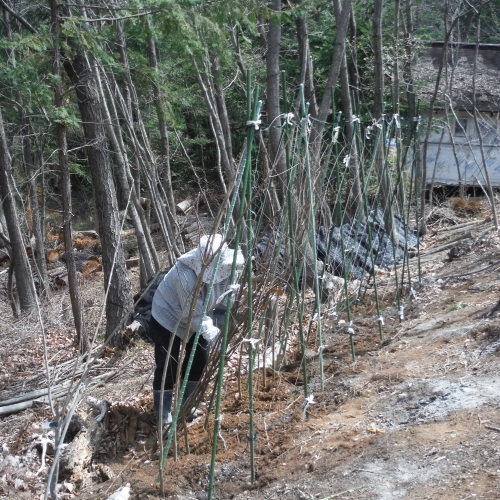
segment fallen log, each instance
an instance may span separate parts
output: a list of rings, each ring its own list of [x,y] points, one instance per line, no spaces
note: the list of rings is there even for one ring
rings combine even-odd
[[[61,253],[63,249],[51,249],[46,252],[46,262],[49,263],[54,263],[58,261]]]
[[[18,412],[33,406],[33,402],[31,399],[30,401],[26,401],[6,406],[1,406],[0,409],[0,416],[3,416]]]
[[[48,270],[48,275],[49,281],[51,288],[55,289],[59,289],[67,286],[68,282],[67,269],[64,267],[58,267],[54,269]]]
[[[126,230],[122,231],[120,235],[122,239],[125,239],[136,234],[136,232],[135,228],[133,228]],[[150,233],[151,232],[152,233],[157,232],[160,228],[160,224],[158,223],[154,223],[149,226]]]
[[[49,402],[49,389],[46,387],[38,390],[28,392],[6,400],[0,401],[0,415],[5,415],[18,412],[37,404],[44,404]],[[74,386],[69,379],[64,382],[51,387],[50,395],[50,399],[55,400],[66,396]],[[91,375],[92,385],[99,383],[103,379],[107,381],[114,377],[119,372],[118,367],[114,370],[100,375]],[[70,379],[82,376],[83,370],[73,373]]]
[[[140,261],[139,257],[134,257],[126,260],[126,265],[127,269],[140,266],[139,265],[139,261]]]
[[[482,267],[471,271],[456,274],[441,276],[438,278],[440,279],[460,278],[485,271],[490,269],[500,264],[500,260],[498,260],[493,262],[488,265]]]
[[[19,396],[2,401],[0,401],[0,407],[12,405],[29,400],[32,400],[38,397],[43,396],[47,394],[48,390],[47,388],[37,390],[28,392]]]
[[[48,388],[44,390],[40,390],[41,394],[36,397],[31,397],[25,400],[11,404],[5,405],[9,401],[7,400],[0,403],[0,416],[15,413],[31,407],[36,403],[40,403],[41,404],[49,402]],[[58,388],[53,388],[50,395],[50,399],[54,400],[59,399],[63,397],[68,393],[69,387],[60,387]],[[23,396],[19,397],[23,399]],[[17,398],[13,398],[14,400]]]
[[[475,220],[455,225],[453,225],[449,227],[440,228],[438,233],[436,230],[436,234],[446,232],[453,232],[461,230],[469,226],[478,226],[486,224],[492,220],[484,219],[480,221]]]
[[[76,416],[71,420],[69,431],[74,437],[61,453],[60,462],[60,477],[78,483],[82,483],[88,474],[88,469],[94,455],[98,449],[104,433],[104,426],[101,420],[99,421],[91,416],[84,418]]]
[[[99,240],[99,234],[94,230],[79,230],[77,231],[72,231],[72,240],[79,238],[88,238],[94,240]],[[63,241],[64,239],[62,229],[58,231],[56,227],[50,232],[48,233],[47,237],[49,241],[58,241],[56,240]]]
[[[200,217],[193,222],[185,227],[182,232],[186,239],[190,241],[190,243],[194,245],[198,243],[201,235],[206,234],[211,234],[214,229],[214,219],[207,217]]]
[[[76,235],[81,235],[93,238],[94,239],[99,239],[99,234],[94,230],[81,230],[77,232],[76,232],[74,236],[73,237],[78,236]]]
[[[451,241],[450,242],[425,252],[420,253],[421,257],[425,257],[431,255],[450,249],[452,247],[459,241],[472,238],[472,231],[468,231]]]
[[[195,204],[195,200],[191,198],[183,200],[176,205],[177,212],[184,213],[182,214],[186,214],[191,210],[192,210]]]
[[[102,271],[102,265],[99,257],[95,256],[91,256],[87,261],[76,264],[76,269],[81,272],[84,277],[87,277],[97,272]]]
[[[102,266],[100,257],[94,255],[75,253],[75,266],[77,271],[80,272],[83,277],[86,278],[98,272],[102,271]],[[54,289],[59,289],[68,286],[68,278],[66,266],[61,266],[48,270],[48,275],[50,286]],[[60,260],[65,261],[66,257],[62,253]]]

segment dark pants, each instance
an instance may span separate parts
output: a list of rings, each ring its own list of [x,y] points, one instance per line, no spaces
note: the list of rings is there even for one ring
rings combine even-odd
[[[149,332],[151,339],[155,344],[155,368],[153,386],[153,390],[160,390],[169,346],[173,334],[162,326],[153,318],[151,318]],[[195,352],[188,379],[190,381],[199,381],[207,361],[207,355],[208,351],[206,341],[200,336]],[[180,349],[182,341],[179,337],[175,336],[173,342],[165,378],[164,390],[171,390],[175,386]],[[188,361],[193,347],[195,335],[193,335],[186,345],[186,351],[183,362],[181,373],[184,379]]]

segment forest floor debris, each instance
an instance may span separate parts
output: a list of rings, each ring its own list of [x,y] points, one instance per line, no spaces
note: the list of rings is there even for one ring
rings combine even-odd
[[[326,323],[324,357],[325,391],[318,390],[318,370],[312,361],[309,382],[315,398],[305,414],[302,382],[296,359],[289,359],[280,373],[267,368],[255,374],[255,408],[257,481],[249,484],[247,394],[239,392],[236,377],[227,377],[221,434],[225,444],[219,447],[215,492],[217,498],[256,499],[339,498],[360,499],[417,498],[498,498],[500,486],[500,408],[500,315],[497,306],[500,293],[500,236],[479,220],[457,218],[454,224],[472,223],[455,232],[445,231],[450,221],[435,219],[424,241],[426,249],[444,248],[422,259],[422,285],[414,289],[414,298],[405,304],[405,320],[400,324],[392,290],[393,276],[389,270],[379,276],[385,319],[384,340],[379,339],[370,289],[362,302],[352,305],[356,326],[357,359],[352,361],[347,339],[331,321]],[[130,482],[131,498],[160,499],[157,483],[158,457],[151,398],[152,347],[139,341],[121,355],[109,349],[96,373],[115,370],[114,379],[94,385],[92,397],[110,404],[103,423],[106,429],[86,476],[76,480],[67,477],[60,485],[61,498],[103,499]],[[53,431],[42,427],[51,418],[46,403],[38,403],[25,410],[0,418],[0,498],[38,498],[43,490],[46,472],[53,455]],[[14,321],[4,296],[0,302],[4,333],[0,338],[0,400],[40,388],[41,380],[33,375],[44,370],[38,326],[32,317]],[[189,455],[184,450],[184,438],[179,438],[179,459],[167,461],[166,486],[169,499],[206,498],[211,442],[203,417],[188,427]],[[71,325],[65,291],[54,291],[45,320],[51,365],[61,364],[77,355],[69,337]],[[89,325],[98,324],[100,280],[87,279],[83,291]],[[456,251],[451,259],[447,244],[462,233],[471,232],[468,250]],[[416,258],[410,261],[416,277]],[[129,270],[134,281],[138,270]]]

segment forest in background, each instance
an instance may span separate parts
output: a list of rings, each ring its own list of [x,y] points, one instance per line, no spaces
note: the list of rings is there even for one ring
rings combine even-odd
[[[429,42],[498,43],[497,1],[446,0],[441,4],[417,0],[371,1],[340,0],[220,2],[194,1],[114,2],[48,1],[44,3],[0,0],[0,258],[8,264],[2,299],[9,302],[14,317],[37,316],[44,336],[44,308],[50,301],[54,281],[52,255],[64,262],[64,270],[79,353],[93,352],[73,359],[81,380],[70,392],[78,402],[51,408],[54,421],[64,422],[65,432],[83,393],[78,392],[106,344],[123,345],[122,331],[134,306],[124,234],[134,233],[142,286],[190,247],[180,202],[187,200],[198,229],[220,231],[231,244],[243,246],[247,260],[243,280],[248,308],[236,335],[224,326],[222,345],[247,346],[249,402],[253,402],[252,369],[261,345],[280,335],[271,363],[278,368],[294,337],[306,403],[312,394],[307,356],[309,346],[318,351],[319,388],[324,389],[322,316],[332,312],[322,304],[324,293],[335,293],[334,312],[356,358],[353,319],[368,289],[376,333],[384,339],[384,309],[394,306],[400,323],[404,320],[404,305],[421,282],[419,236],[425,235],[429,218],[427,165],[416,144],[419,136],[429,137],[433,120],[421,121],[420,115],[432,115],[437,95],[421,98],[414,68]],[[87,327],[87,303],[81,299],[82,273],[78,237],[87,241],[100,238],[94,249],[103,272],[104,311],[98,322]],[[211,359],[198,397],[217,377],[210,488],[213,484],[224,366],[216,353]],[[56,498],[58,461],[53,459],[45,494]],[[46,363],[49,398],[57,364]],[[391,280],[395,290],[377,295],[377,283]],[[485,190],[497,228],[494,193],[488,185]],[[252,272],[252,254],[264,277],[257,280]],[[255,478],[253,440],[250,444],[252,482]],[[57,454],[64,439],[63,431],[54,438]],[[169,434],[160,472],[175,434]],[[330,252],[337,245],[325,266],[317,257]],[[250,432],[253,436],[253,407],[249,405]],[[381,267],[391,268],[391,274],[378,273]],[[304,281],[312,290],[313,297],[305,293]]]
[[[119,211],[126,208],[137,234],[143,284],[161,267],[169,266],[184,249],[178,235],[175,203],[195,191],[214,213],[233,184],[245,144],[247,116],[247,75],[251,74],[251,86],[261,85],[263,101],[256,172],[264,180],[276,169],[278,177],[285,171],[280,128],[287,115],[298,111],[301,84],[311,121],[314,170],[322,159],[322,142],[334,126],[343,125],[338,142],[346,148],[352,143],[354,116],[366,129],[382,116],[400,116],[403,130],[397,142],[403,146],[423,103],[418,103],[411,69],[427,41],[498,42],[496,2],[430,1],[271,1],[231,2],[161,1],[153,2],[30,2],[2,0],[0,56],[0,155],[2,195],[0,222],[3,245],[10,249],[17,296],[11,300],[14,311],[33,308],[35,293],[26,247],[32,248],[38,292],[49,289],[45,261],[48,231],[63,230],[69,281],[78,338],[83,332],[71,240],[73,219],[94,211],[102,241],[105,282],[110,284],[106,314],[108,338],[132,306],[119,234]],[[168,262],[159,262],[141,198],[146,198],[167,249]],[[285,195],[282,185],[274,181],[266,203],[279,206]],[[347,185],[356,184],[356,168],[367,169],[363,164],[353,167]]]

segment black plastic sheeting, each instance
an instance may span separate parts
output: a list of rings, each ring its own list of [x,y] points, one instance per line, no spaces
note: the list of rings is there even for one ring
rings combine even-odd
[[[394,216],[394,230],[397,236],[397,244],[393,245],[392,241],[385,229],[383,213],[379,208],[371,211],[365,221],[354,220],[339,227],[328,228],[323,226],[319,227],[317,234],[317,258],[325,262],[327,271],[335,275],[344,277],[344,264],[347,277],[361,278],[372,271],[373,265],[380,267],[388,267],[403,259],[406,251],[413,249],[417,246],[417,236],[416,231],[407,227],[399,216]],[[277,234],[269,231],[262,234],[256,246],[254,253],[255,259],[259,266],[273,265],[275,274],[279,275],[284,269],[286,256],[285,245],[281,244],[279,250],[276,248]]]
[[[400,217],[394,216],[395,231],[398,236],[398,242],[395,246],[385,230],[382,210],[373,210],[365,222],[356,221],[331,228],[319,227],[317,235],[317,257],[324,262],[328,271],[338,276],[344,277],[344,270],[348,277],[361,278],[372,272],[372,262],[379,267],[388,267],[403,259],[405,252],[417,246],[417,236],[416,231],[406,227]],[[154,293],[168,270],[156,274],[148,283],[134,298],[135,307],[130,319],[139,321],[144,328],[140,335],[147,337],[148,324],[151,317],[151,310]],[[285,258],[285,248],[282,244],[278,250],[275,249],[275,235],[271,232],[262,233],[254,252],[256,261],[263,265],[276,265],[275,273],[279,274],[283,269]]]
[[[333,227],[329,229],[325,227],[319,227],[317,237],[317,254],[319,259],[325,262],[328,271],[336,275],[344,277],[344,272],[349,277],[361,278],[373,271],[373,265],[380,267],[388,267],[403,259],[406,251],[417,247],[417,232],[407,227],[399,216],[394,216],[394,230],[397,236],[397,242],[395,246],[385,229],[383,214],[381,210],[373,210],[364,222],[355,220],[351,223],[346,223],[339,227]]]

